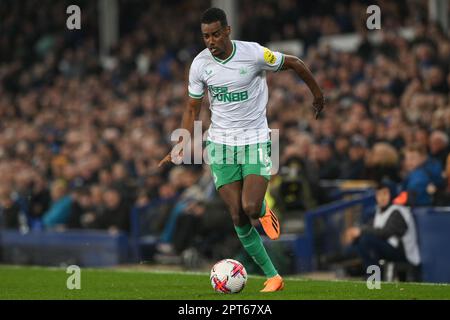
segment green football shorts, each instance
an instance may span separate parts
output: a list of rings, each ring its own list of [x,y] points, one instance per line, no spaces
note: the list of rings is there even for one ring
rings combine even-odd
[[[246,176],[250,174],[260,175],[270,181],[272,164],[271,157],[271,141],[261,143],[239,146],[233,146],[215,143],[211,141],[206,141],[206,147],[211,170],[213,176],[216,189],[226,184],[241,180]]]

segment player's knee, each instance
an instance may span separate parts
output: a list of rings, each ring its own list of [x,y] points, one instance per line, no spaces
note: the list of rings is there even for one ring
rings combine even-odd
[[[243,203],[243,209],[246,215],[251,218],[256,219],[260,217],[260,214],[262,203],[258,203],[253,201],[247,201]]]

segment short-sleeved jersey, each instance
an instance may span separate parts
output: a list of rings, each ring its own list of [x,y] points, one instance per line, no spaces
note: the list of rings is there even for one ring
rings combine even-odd
[[[206,89],[208,93],[211,113],[211,122],[207,140],[228,145],[244,145],[265,142],[269,140],[269,130],[266,115],[266,108],[268,100],[268,89],[266,79],[266,71],[279,71],[284,64],[284,55],[270,50],[254,42],[232,41],[233,47],[232,53],[226,60],[221,60],[213,56],[209,50],[205,49],[196,56],[190,67],[188,91],[190,97],[199,99],[203,97]]]

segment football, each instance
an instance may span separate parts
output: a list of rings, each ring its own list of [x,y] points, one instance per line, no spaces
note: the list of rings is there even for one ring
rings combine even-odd
[[[211,284],[214,290],[219,293],[224,293],[228,294],[241,292],[244,288],[246,284],[247,278],[247,273],[243,265],[238,261],[231,259],[225,259],[218,262],[212,267],[210,276]]]

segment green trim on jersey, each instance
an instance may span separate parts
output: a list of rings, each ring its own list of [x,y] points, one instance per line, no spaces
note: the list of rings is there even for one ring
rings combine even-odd
[[[285,56],[283,53],[282,56],[281,61],[279,66],[275,72],[276,72],[280,71],[284,64]]]
[[[196,99],[200,99],[204,97],[204,93],[197,95],[198,94],[194,94],[188,91],[188,95],[193,98]]]
[[[220,59],[211,54],[214,59],[218,62],[222,64],[225,64],[233,58],[236,52],[236,45],[234,41],[232,41],[233,49],[232,53],[231,54],[227,59],[223,60]]]

